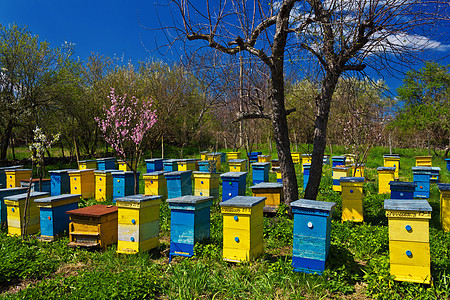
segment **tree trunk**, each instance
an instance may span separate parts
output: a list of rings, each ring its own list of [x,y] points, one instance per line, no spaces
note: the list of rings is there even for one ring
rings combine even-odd
[[[316,104],[317,110],[315,120],[314,138],[313,145],[312,157],[309,180],[308,181],[305,192],[305,199],[315,200],[318,193],[322,175],[323,160],[326,144],[326,132],[332,97],[340,74],[339,72],[334,72],[330,70],[323,81],[321,92],[316,99]]]
[[[12,122],[8,122],[8,124],[5,130],[4,134],[2,138],[1,150],[0,157],[1,160],[6,160],[7,152],[8,146],[9,148],[9,143],[11,136],[13,127]]]

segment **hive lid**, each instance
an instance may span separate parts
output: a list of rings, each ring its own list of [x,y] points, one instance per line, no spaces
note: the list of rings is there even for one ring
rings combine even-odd
[[[450,191],[450,183],[439,183],[437,184],[440,191]]]
[[[414,156],[414,158],[432,158],[432,156]]]
[[[252,163],[251,166],[254,167],[260,167],[269,166],[270,164],[270,162],[259,162],[255,163]]]
[[[377,171],[395,171],[396,167],[377,167]]]
[[[432,169],[432,167],[424,166],[414,166],[416,167],[412,167],[412,171],[414,172],[421,171],[426,171],[430,172]]]
[[[24,194],[20,194],[11,196],[6,196],[5,199],[13,201],[17,201],[21,200],[26,199],[27,195],[27,193],[22,193]],[[38,192],[34,191],[36,192],[30,192],[30,198],[38,197],[42,196],[46,196],[50,194],[49,192]]]
[[[19,169],[23,168],[23,165],[16,165],[16,166],[0,167],[0,170],[8,170]]]
[[[391,157],[396,158],[400,158],[400,155],[398,154],[384,154],[383,157],[386,158]]]
[[[27,187],[15,187],[13,188],[1,188],[0,191],[3,192],[8,192],[8,191],[10,192],[22,190],[25,194],[28,189]]]
[[[228,173],[224,173],[219,176],[223,178],[226,177],[236,177],[236,178],[240,177],[244,175],[247,175],[248,172],[226,172]]]
[[[305,199],[299,199],[299,200],[291,202],[290,205],[291,207],[302,208],[320,210],[328,211],[332,211],[336,205],[336,203],[332,202],[328,202],[320,201]]]
[[[243,207],[247,208],[248,207],[252,207],[260,203],[265,200],[266,200],[266,197],[243,196],[236,196],[226,201],[220,202],[220,206],[225,207]]]
[[[178,162],[182,162],[180,163],[187,162],[192,162],[199,161],[199,159],[192,158],[190,159],[180,159],[176,161]]]
[[[110,173],[113,175],[118,175],[133,174],[133,171],[128,171],[114,170],[116,171]],[[138,177],[140,174],[139,170],[137,173]]]
[[[49,174],[56,173],[54,174],[66,173],[74,171],[77,171],[77,169],[64,169],[60,170],[54,170],[48,171]]]
[[[336,166],[331,168],[334,170],[348,170],[349,168],[350,167],[340,166]]]
[[[205,202],[213,199],[213,197],[211,196],[202,196],[188,195],[187,195],[179,197],[165,200],[170,204],[195,204]]]
[[[310,157],[313,155],[311,154],[303,154],[300,156],[305,157]]]
[[[108,157],[106,158],[98,158],[97,161],[114,160],[116,160],[116,158],[114,157]]]
[[[172,176],[178,176],[190,174],[194,171],[191,170],[188,170],[184,171],[178,171],[168,172],[164,174],[167,178],[168,175],[169,177]]]
[[[116,202],[132,202],[139,203],[148,201],[157,200],[162,198],[162,195],[149,195],[139,194],[137,195],[131,195],[123,197],[117,198],[116,197]]]
[[[75,169],[67,172],[70,174],[75,173],[89,172],[93,172],[96,170],[94,169]]]
[[[365,181],[365,177],[341,177],[339,180],[342,182],[363,182]]]
[[[117,215],[118,208],[117,206],[109,205],[104,205],[99,204],[91,206],[68,211],[65,213],[72,215],[90,217],[102,217],[100,216],[116,213]]]
[[[439,172],[441,170],[440,167],[431,167],[431,170],[434,171],[438,171]]]
[[[283,186],[283,184],[282,183],[274,182],[262,182],[250,187],[250,189],[267,189],[278,188],[282,188]]]
[[[417,183],[415,182],[410,182],[394,181],[390,181],[389,184],[390,186],[403,187],[408,187],[413,188],[417,186]]]
[[[332,159],[345,159],[345,156],[332,156]]]
[[[34,202],[39,203],[48,203],[55,202],[67,199],[76,198],[76,197],[80,198],[81,196],[81,194],[61,194],[63,195],[59,195],[42,198],[36,199],[35,198]]]
[[[164,164],[171,164],[176,163],[180,160],[178,159],[166,159],[168,160],[164,160],[163,163]]]
[[[23,179],[19,181],[22,182],[28,183],[31,181],[28,179]],[[52,179],[41,179],[43,183],[48,182]],[[32,179],[31,182],[38,182],[41,180],[37,178],[34,179]]]
[[[24,169],[12,168],[10,169],[6,169],[5,172],[16,171],[22,172],[25,171],[32,171],[32,169]]]
[[[240,163],[245,162],[248,160],[244,159],[232,159],[227,161],[230,163]]]
[[[387,210],[409,211],[422,211],[431,212],[432,210],[431,206],[430,205],[427,200],[411,199],[388,199],[384,201],[384,209]]]
[[[155,162],[164,161],[164,159],[162,158],[154,158],[152,159],[145,159],[145,162]]]
[[[311,167],[311,163],[306,163],[302,165],[304,166],[302,167],[306,168],[310,168]]]
[[[79,163],[91,162],[95,162],[98,160],[83,160],[79,161]]]
[[[163,175],[167,172],[163,171],[153,171],[155,172],[145,173],[144,176],[154,176]]]
[[[99,173],[103,174],[117,172],[117,169],[110,169],[108,170],[95,170],[94,173]]]

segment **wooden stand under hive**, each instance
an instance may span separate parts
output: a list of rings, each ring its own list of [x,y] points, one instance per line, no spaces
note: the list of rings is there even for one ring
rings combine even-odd
[[[238,196],[220,203],[221,209],[223,216],[223,258],[225,261],[236,262],[249,261],[263,255],[263,208],[265,204],[265,197]]]
[[[70,217],[71,222],[69,225],[69,238],[70,242],[68,245],[72,247],[99,248],[104,250],[107,246],[117,242],[118,236],[118,207],[110,205],[102,205],[98,204],[96,205],[67,211]]]
[[[159,246],[159,209],[162,196],[133,195],[116,199],[116,203],[118,208],[118,236],[117,253],[132,254],[149,250]]]

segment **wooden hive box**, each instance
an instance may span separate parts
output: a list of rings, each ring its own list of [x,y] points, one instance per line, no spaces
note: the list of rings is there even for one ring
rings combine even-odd
[[[440,218],[443,230],[446,232],[450,232],[450,183],[438,183],[438,187],[440,191]]]
[[[134,173],[131,171],[118,171],[112,172],[113,182],[113,203],[115,203],[115,199],[122,197],[133,195],[135,194],[135,182]],[[139,179],[137,182],[137,191],[139,191]],[[140,172],[137,172],[137,178],[141,177],[140,176]]]
[[[92,206],[71,210],[66,212],[70,217],[71,222],[69,225],[69,242],[68,246],[73,247],[98,248],[105,250],[107,246],[117,242],[118,238],[118,206],[96,204]]]
[[[263,153],[258,151],[256,152],[250,152],[250,154],[248,154],[248,159],[250,163],[257,162],[258,162],[258,155],[260,155]]]
[[[282,183],[268,182],[262,182],[250,187],[251,190],[254,197],[262,197],[266,198],[265,203],[263,210],[265,212],[275,213],[277,210],[280,204],[284,202],[283,186]]]
[[[439,174],[441,169],[439,168],[441,167],[431,167],[431,171],[430,182],[433,183],[438,183],[439,181]]]
[[[329,165],[330,163],[330,156],[328,155],[324,155],[323,158],[323,162],[324,166],[325,164]]]
[[[177,171],[173,172],[164,173],[167,183],[168,198],[176,198],[187,195],[192,195],[192,171]]]
[[[301,164],[300,162],[301,167],[301,171],[303,174],[303,165],[307,164],[311,164],[312,158],[312,154],[302,154],[301,157]]]
[[[23,221],[24,216],[25,212],[25,205],[27,193],[12,195],[4,198],[5,203],[7,211],[8,235],[22,235],[22,230],[25,225]],[[29,217],[26,230],[26,235],[39,233],[40,225],[39,209],[34,201],[36,199],[49,196],[49,192],[31,192],[28,205],[27,214]]]
[[[390,193],[390,189],[389,182],[394,181],[395,178],[394,175],[396,167],[379,167],[377,168],[378,174],[378,184],[379,192],[377,193],[381,194]]]
[[[280,166],[279,161],[278,159],[272,159],[271,161],[272,169]]]
[[[194,247],[195,243],[200,242],[210,237],[210,209],[213,199],[212,197],[187,195],[181,197],[169,199],[167,200],[171,214],[170,247],[169,260],[171,260],[173,256],[183,256],[190,257],[194,255]]]
[[[390,265],[390,274],[394,276],[394,280],[429,284],[431,282],[430,259],[429,230],[429,221],[432,209],[427,200],[409,199],[411,200],[388,199],[384,203],[384,207],[388,219],[389,241]]]
[[[271,160],[271,155],[258,155],[258,162],[269,162],[270,164]]]
[[[227,155],[227,159],[228,161],[236,159],[241,159],[241,152],[227,152],[226,155]]]
[[[128,171],[132,171],[129,165],[131,163],[130,161],[118,160],[118,170],[127,172]],[[128,161],[128,165],[127,163]]]
[[[147,173],[150,173],[158,171],[163,171],[164,167],[163,163],[165,159],[161,158],[155,158],[153,159],[145,159]]]
[[[351,175],[351,176],[356,177],[365,177],[364,174],[365,164],[356,164],[354,167],[353,171]]]
[[[164,175],[166,173],[163,171],[155,171],[153,172],[144,174],[143,177],[145,184],[145,189],[144,194],[147,195],[152,195],[154,196],[161,195],[163,200],[167,199],[167,182]]]
[[[97,159],[97,164],[98,170],[112,170],[116,169],[116,158],[112,157],[107,157],[109,158],[101,158]]]
[[[84,169],[80,170],[76,170],[68,172],[70,179],[70,194],[81,194],[83,198],[91,198],[95,196],[95,182],[94,169]]]
[[[301,153],[299,152],[291,152],[291,157],[293,161],[294,164],[300,164],[301,162]]]
[[[417,166],[419,167],[412,167],[413,177],[413,182],[417,183],[414,193],[414,198],[421,198],[428,199],[430,196],[430,187],[431,171],[431,167]]]
[[[279,167],[273,167],[272,169],[276,174],[276,180],[278,183],[282,183],[282,179],[281,168]]]
[[[396,168],[394,174],[394,179],[397,180],[399,179],[400,160],[400,156],[397,154],[385,154],[384,156],[383,154],[384,167],[392,167]]]
[[[207,160],[214,161],[215,163],[215,167],[217,171],[220,170],[221,164],[221,154],[219,153],[208,153],[207,156]]]
[[[432,156],[415,156],[415,166],[417,167],[421,166],[426,167],[432,167]]]
[[[222,201],[226,201],[234,197],[239,196],[245,196],[246,188],[246,182],[247,172],[228,172],[220,175],[222,182]]]
[[[3,188],[7,188],[6,174],[5,172],[9,170],[18,169],[23,169],[23,165],[19,165],[15,166],[5,167],[0,167],[0,186]]]
[[[30,169],[7,169],[9,170],[5,170],[6,180],[6,188],[10,188],[21,187],[21,183],[20,185],[21,180],[28,180],[31,178],[32,170]]]
[[[348,177],[349,175],[349,168],[344,166],[335,166],[337,167],[332,167],[332,176],[333,184],[332,189],[335,191],[341,192],[342,190],[341,186],[340,185],[340,178],[343,177]]]
[[[76,171],[76,169],[67,169],[63,170],[57,170],[49,171],[50,177],[50,190],[51,196],[55,196],[63,194],[69,194],[71,190],[70,183],[70,179],[69,172],[74,171]]]
[[[417,184],[416,182],[408,182],[396,181],[392,181],[390,182],[389,182],[391,193],[391,199],[413,199],[414,195],[415,188]]]
[[[177,161],[178,165],[178,171],[195,171],[197,170],[198,160],[196,159],[181,159]]]
[[[346,166],[351,166],[355,164],[356,160],[356,155],[352,154],[344,154],[345,160],[344,162]]]
[[[445,160],[447,169],[447,171],[450,171],[450,158],[446,158]]]
[[[164,160],[163,165],[163,170],[166,172],[173,172],[178,171],[178,160],[172,159],[168,159],[170,160]]]
[[[200,172],[207,172],[216,173],[216,166],[215,161],[209,160],[202,160],[198,162],[198,167]]]
[[[245,159],[232,159],[228,161],[229,165],[229,171],[232,172],[246,172],[247,170],[247,160]]]
[[[38,179],[32,179],[31,182],[31,191],[38,191],[51,193],[51,180],[49,179],[42,179],[42,189],[40,189],[40,180]],[[20,181],[20,187],[23,187],[28,188],[30,185],[30,179],[25,179]]]
[[[194,195],[199,196],[210,196],[215,199],[219,199],[220,174],[216,173],[197,172],[193,172],[194,190]]]
[[[97,160],[81,160],[83,161],[79,161],[78,164],[79,170],[93,169],[93,170],[97,169]]]
[[[302,165],[303,169],[303,188],[305,191],[308,182],[309,180],[309,179],[311,164],[309,163]]]
[[[263,255],[263,208],[265,204],[265,197],[236,196],[220,204],[223,217],[223,260],[233,262],[249,261]]]
[[[345,161],[346,157],[344,156],[333,156],[332,159],[332,167],[343,166],[345,166]]]
[[[116,172],[118,170],[97,170],[94,172],[95,176],[95,199],[100,202],[108,199],[112,199],[113,197],[113,181],[112,172]]]
[[[33,200],[40,211],[40,239],[46,241],[53,241],[67,232],[68,234],[70,219],[66,212],[70,210],[77,209],[81,194],[65,194],[61,195],[46,197]]]
[[[322,274],[325,269],[325,264],[329,253],[330,245],[331,219],[331,215],[336,204],[331,202],[326,202],[313,200],[301,199],[290,203],[294,217],[293,236],[293,250],[292,265],[295,271],[297,272]]]
[[[340,177],[340,183],[342,190],[342,222],[346,221],[359,222],[363,222],[363,186],[365,179],[364,177]]]
[[[208,155],[209,151],[201,151],[200,154],[200,160],[204,161],[207,160],[208,160],[207,157],[207,153]]]
[[[250,166],[252,166],[252,175],[253,183],[254,185],[263,182],[268,182],[269,180],[269,173],[270,163],[266,162],[262,162],[264,163],[254,163]]]
[[[159,209],[161,202],[162,196],[148,195],[133,195],[115,199],[118,210],[118,236],[117,253],[132,254],[149,250],[159,246]]]
[[[7,227],[7,207],[4,201],[4,198],[15,195],[22,194],[27,192],[27,188],[18,187],[16,188],[6,188],[0,189],[0,225],[2,226],[6,225]]]

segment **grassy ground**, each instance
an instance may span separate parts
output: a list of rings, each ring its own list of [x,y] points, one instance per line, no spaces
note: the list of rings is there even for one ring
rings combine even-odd
[[[364,188],[365,223],[361,224],[340,223],[341,195],[331,190],[331,170],[329,166],[325,167],[319,195],[320,200],[336,202],[338,206],[333,214],[330,255],[323,276],[293,272],[291,267],[292,253],[292,235],[293,221],[282,209],[274,216],[264,216],[264,256],[252,262],[238,264],[223,262],[222,257],[222,218],[217,201],[211,211],[211,239],[195,246],[196,257],[190,258],[174,258],[172,263],[168,263],[170,225],[170,212],[166,203],[161,204],[160,215],[160,248],[136,255],[117,255],[115,244],[103,252],[67,248],[68,239],[64,238],[52,243],[41,243],[33,237],[23,239],[7,236],[4,228],[0,233],[0,297],[8,299],[43,299],[64,298],[87,299],[143,299],[147,298],[170,299],[370,299],[448,299],[450,295],[450,233],[444,233],[440,227],[439,218],[439,192],[436,185],[432,185],[430,201],[433,210],[430,228],[431,269],[434,284],[427,285],[397,282],[389,275],[389,262],[387,220],[384,215],[383,202],[388,195],[377,195],[376,167],[383,165],[382,154],[387,153],[384,148],[374,148],[366,166],[366,182]],[[400,180],[412,181],[411,167],[414,163],[413,155],[426,155],[426,151],[395,149],[401,156]],[[441,182],[450,182],[450,176],[442,160],[434,159],[432,165],[441,167]],[[81,206],[91,205],[97,202],[91,199],[82,201]],[[251,174],[247,178],[247,186],[251,186]],[[270,174],[270,180],[275,182],[275,174]],[[143,165],[140,172],[146,172]],[[299,174],[299,184],[303,180]],[[141,181],[141,193],[144,185]],[[223,171],[228,167],[225,163]]]

